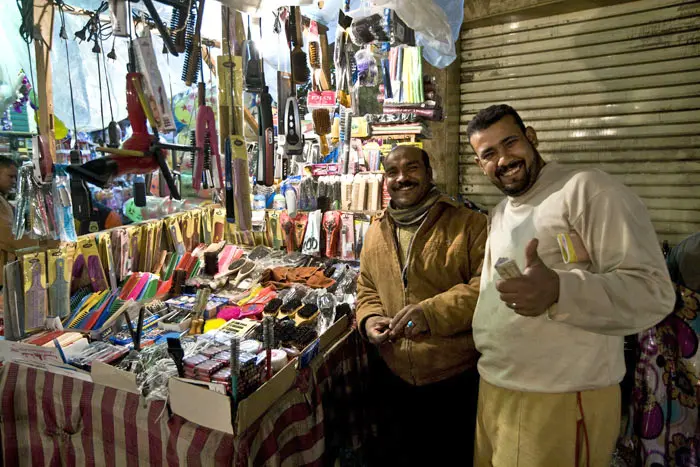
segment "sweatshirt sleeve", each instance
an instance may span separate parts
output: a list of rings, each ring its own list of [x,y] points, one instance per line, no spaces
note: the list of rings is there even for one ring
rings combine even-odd
[[[442,293],[425,300],[421,304],[432,335],[446,337],[463,332],[472,328],[472,321],[479,294],[481,273],[487,236],[487,223],[486,216],[479,214],[474,215],[469,227],[471,231],[468,253],[464,258],[462,275],[464,282],[456,285]]]
[[[675,294],[657,237],[647,211],[639,198],[626,187],[609,178],[609,184],[604,188],[593,193],[585,189],[574,195],[570,207],[573,221],[572,226],[579,233],[590,256],[593,272],[584,270],[556,271],[560,279],[559,301],[548,312],[551,319],[578,327],[591,332],[609,335],[625,335],[634,334],[654,326],[672,311],[675,303]]]

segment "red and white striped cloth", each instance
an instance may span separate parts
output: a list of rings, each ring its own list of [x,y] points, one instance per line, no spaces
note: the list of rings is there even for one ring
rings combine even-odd
[[[240,436],[234,436],[200,426],[175,415],[170,416],[164,402],[158,401],[147,403],[137,395],[16,364],[9,364],[4,368],[0,386],[0,430],[4,464],[8,466],[142,466],[146,465],[191,466],[282,466],[321,465],[328,461],[325,456],[334,451],[325,441],[326,430],[338,426],[351,426],[361,419],[345,410],[338,410],[338,406],[353,407],[346,399],[353,394],[355,382],[362,380],[367,368],[366,353],[362,342],[354,331],[342,338],[307,370],[297,385],[276,402],[257,423]],[[333,443],[356,449],[361,443],[364,427],[360,426],[347,438]]]

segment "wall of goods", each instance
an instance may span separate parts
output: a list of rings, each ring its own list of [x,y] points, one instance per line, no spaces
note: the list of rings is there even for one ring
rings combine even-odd
[[[41,347],[43,364],[109,385],[126,374],[134,374],[129,387],[150,399],[167,399],[173,380],[207,382],[205,390],[229,395],[237,405],[280,374],[264,398],[267,405],[292,384],[288,369],[304,364],[342,335],[352,318],[360,253],[371,219],[389,203],[382,170],[382,159],[397,143],[422,147],[421,139],[430,137],[429,122],[443,119],[434,79],[422,75],[422,47],[416,46],[414,34],[392,10],[354,20],[340,11],[333,47],[329,46],[326,26],[304,17],[297,6],[276,10],[280,43],[288,43],[290,69],[264,74],[262,53],[250,38],[256,24],[246,26],[241,14],[222,6],[222,26],[221,55],[206,63],[202,41],[204,0],[195,0],[190,11],[175,8],[171,20],[163,22],[155,10],[137,17],[158,32],[168,53],[185,53],[183,79],[198,99],[189,126],[178,130],[155,53],[161,52],[148,27],[134,36],[128,11],[113,11],[112,36],[128,45],[129,66],[121,76],[111,73],[109,80],[126,80],[128,119],[98,131],[87,158],[75,127],[55,164],[41,148],[49,135],[35,136],[33,156],[20,170],[12,235],[51,245],[15,251],[18,259],[4,266],[2,355],[8,360],[32,358]],[[95,232],[94,208],[98,193],[110,193],[116,185],[126,188],[119,195],[124,226]],[[104,10],[87,13],[82,34],[88,43],[101,44],[105,39]],[[57,16],[76,12],[62,4],[56,10]],[[205,86],[203,68],[216,72]],[[276,96],[271,96],[267,82],[276,81]]]

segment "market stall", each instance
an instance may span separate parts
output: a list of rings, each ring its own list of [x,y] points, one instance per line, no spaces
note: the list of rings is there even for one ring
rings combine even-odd
[[[12,57],[0,71],[1,97],[0,170],[17,168],[17,189],[0,194],[9,207],[9,217],[0,221],[3,295],[0,328],[0,440],[6,465],[80,464],[321,465],[342,458],[358,458],[372,429],[371,405],[367,404],[367,353],[354,325],[355,287],[364,239],[373,218],[388,205],[382,160],[396,144],[419,146],[432,135],[431,124],[445,117],[436,79],[423,73],[424,60],[441,67],[453,60],[456,29],[442,9],[431,1],[417,9],[385,2],[321,2],[312,5],[178,0],[44,1],[21,0],[9,14],[18,37],[2,28],[12,47]]]

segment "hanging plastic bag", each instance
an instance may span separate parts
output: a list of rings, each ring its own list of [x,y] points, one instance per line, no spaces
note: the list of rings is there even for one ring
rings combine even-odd
[[[374,0],[373,13],[381,13],[386,8],[393,9],[406,24],[416,32],[416,43],[425,47],[424,54],[427,61],[438,68],[444,68],[454,61],[456,57],[455,41],[453,37],[452,27],[448,19],[448,13],[433,0],[410,1],[392,0]],[[441,1],[450,11],[450,16],[459,10],[459,17],[461,26],[463,2],[451,1]]]
[[[76,242],[77,238],[74,221],[71,195],[70,190],[70,181],[63,165],[56,165],[54,179],[52,185],[52,190],[53,208],[57,233],[59,240],[63,242]]]

